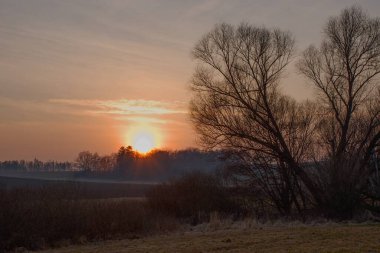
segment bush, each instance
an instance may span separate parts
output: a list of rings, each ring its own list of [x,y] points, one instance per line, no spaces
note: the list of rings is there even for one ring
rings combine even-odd
[[[237,207],[231,198],[227,188],[223,186],[221,182],[215,177],[211,175],[197,172],[199,173],[192,173],[173,181],[159,185],[150,189],[147,193],[148,206],[157,212],[165,215],[172,216],[190,221],[190,223],[195,224],[209,219],[211,212],[217,212],[226,214],[230,214],[237,211]]]

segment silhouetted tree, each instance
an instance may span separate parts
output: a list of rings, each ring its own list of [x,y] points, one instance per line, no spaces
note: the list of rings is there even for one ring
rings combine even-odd
[[[76,159],[77,166],[84,171],[88,172],[93,171],[97,171],[99,170],[100,160],[100,156],[96,153],[94,153],[94,154],[88,151],[83,151],[79,153],[77,158]]]
[[[308,147],[314,130],[313,107],[311,103],[298,103],[292,99],[280,93],[278,86],[281,79],[281,75],[293,55],[294,39],[290,33],[274,29],[259,28],[245,24],[236,27],[226,24],[222,24],[217,26],[197,43],[193,52],[194,57],[199,63],[194,75],[192,83],[192,88],[195,94],[191,104],[191,116],[203,144],[208,148],[220,148],[229,150],[235,159],[240,174],[251,183],[259,184],[267,195],[283,213],[289,213],[293,203],[299,206],[298,197],[302,192],[297,181],[299,177],[316,199],[320,199],[318,190],[309,176],[299,164],[308,160]]]
[[[127,146],[127,147],[122,146],[117,153],[116,158],[116,172],[125,176],[129,176],[133,175],[133,165],[136,154],[131,146]]]
[[[320,99],[315,112],[320,116],[319,120],[316,147],[319,159],[323,161],[319,167],[320,185],[324,192],[323,203],[330,211],[340,214],[352,215],[353,209],[358,206],[361,191],[366,187],[368,178],[372,172],[369,165],[370,158],[373,153],[375,146],[380,141],[380,86],[377,78],[380,72],[380,18],[371,18],[364,13],[361,8],[355,6],[343,10],[341,14],[337,17],[330,18],[324,29],[324,36],[320,48],[311,46],[303,53],[303,57],[298,65],[301,72],[307,77],[318,92]]]

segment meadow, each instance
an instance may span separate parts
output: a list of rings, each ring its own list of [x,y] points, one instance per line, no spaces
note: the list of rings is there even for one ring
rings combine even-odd
[[[99,253],[114,252],[123,253],[132,252],[136,253],[149,252],[181,252],[190,253],[213,252],[233,252],[237,253],[256,252],[265,252],[269,253],[274,252],[349,252],[355,253],[360,252],[380,252],[380,224],[344,224],[328,223],[309,225],[294,223],[258,224],[254,221],[247,221],[236,223],[232,223],[228,225],[224,224],[221,228],[214,224],[205,224],[194,227],[191,232],[188,227],[185,231],[172,233],[165,235],[154,236],[147,238],[142,238],[112,241],[98,242],[85,245],[70,246],[59,249],[42,251],[39,253],[46,253],[50,252],[57,253]]]
[[[198,173],[193,173],[176,180],[161,184],[141,184],[61,181],[19,178],[0,178],[0,252],[24,252],[29,251],[67,253],[86,252],[242,252],[380,252],[380,224],[368,219],[359,221],[339,223],[319,217],[309,217],[303,220],[299,217],[284,217],[275,213],[274,209],[261,211],[254,205],[256,201],[246,197],[240,192],[237,196],[235,190],[223,187],[214,176]],[[273,216],[261,216],[264,211]]]
[[[56,179],[55,177],[49,176],[49,173],[46,173],[42,176],[29,177],[25,176],[20,177],[18,176],[0,176],[0,190],[3,189],[20,191],[23,189],[30,189],[32,193],[37,194],[36,190],[55,191],[64,191],[67,198],[71,194],[70,198],[83,199],[123,198],[133,198],[144,197],[147,190],[155,184],[150,183],[134,182],[122,182],[107,180],[75,180],[71,178],[62,178]]]
[[[155,229],[152,223],[156,223],[155,217],[150,217],[144,205],[145,192],[153,186],[148,184],[109,182],[86,182],[21,178],[0,177],[0,252],[12,251],[20,247],[29,250],[60,246],[62,242],[78,243],[83,241],[100,240],[130,236],[136,233],[142,234]]]

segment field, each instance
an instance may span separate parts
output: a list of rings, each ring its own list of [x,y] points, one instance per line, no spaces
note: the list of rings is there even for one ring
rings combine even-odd
[[[74,243],[85,239],[90,241],[117,238],[131,234],[154,230],[154,224],[160,224],[160,220],[156,222],[154,217],[148,215],[148,211],[145,207],[145,192],[151,188],[151,184],[120,182],[92,182],[57,180],[41,178],[17,178],[0,176],[0,253],[11,251],[19,247],[31,250],[42,249],[58,245],[63,241],[70,241]]]
[[[4,176],[0,175],[0,189],[32,189],[49,188],[70,190],[75,192],[75,197],[81,199],[94,199],[117,198],[137,198],[144,197],[146,192],[154,184],[135,182],[122,182],[106,180],[89,180],[62,178],[56,179],[48,174],[50,173],[45,173],[45,175],[37,177],[38,176],[31,177],[20,175]]]
[[[120,253],[133,252],[183,252],[188,253],[211,252],[313,252],[380,252],[380,224],[327,224],[315,226],[305,226],[300,224],[298,225],[291,225],[255,226],[248,228],[237,227],[228,229],[218,229],[214,231],[207,226],[202,227],[195,227],[195,231],[190,231],[159,236],[129,240],[109,241],[77,246],[71,246],[55,250],[40,251],[46,253],[50,252],[59,253],[97,253],[116,252]]]
[[[60,253],[102,253],[115,252],[119,253],[136,252],[186,252],[190,253],[207,252],[354,252],[380,252],[380,223],[328,223],[322,219],[307,225],[299,222],[268,222],[263,224],[251,219],[241,217],[233,222],[228,217],[233,213],[222,215],[218,212],[210,210],[204,213],[208,219],[199,219],[195,226],[191,224],[195,214],[199,216],[200,212],[193,208],[195,204],[204,203],[209,207],[214,199],[207,194],[216,197],[215,190],[209,182],[199,177],[189,177],[181,183],[176,184],[174,188],[154,188],[153,193],[144,198],[146,192],[155,185],[150,184],[121,182],[97,182],[28,178],[0,177],[0,220],[0,252],[23,252],[27,249],[43,253],[53,252]],[[178,215],[186,214],[183,209],[191,212],[183,217]],[[226,204],[224,196],[221,201]],[[172,206],[173,202],[181,204]],[[172,196],[173,192],[180,193]],[[149,196],[153,197],[149,203]],[[202,183],[207,184],[206,189]],[[154,203],[158,205],[147,205]]]

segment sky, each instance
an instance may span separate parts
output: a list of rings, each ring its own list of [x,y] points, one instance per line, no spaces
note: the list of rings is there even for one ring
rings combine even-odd
[[[72,161],[80,151],[87,150],[104,154],[115,152],[120,146],[132,145],[136,136],[146,133],[151,134],[157,148],[176,149],[199,146],[188,115],[188,103],[191,98],[190,81],[196,64],[191,57],[191,51],[197,41],[217,23],[225,22],[236,25],[242,22],[260,26],[275,27],[292,32],[296,39],[297,55],[310,44],[319,44],[322,36],[322,28],[329,17],[338,15],[343,8],[359,3],[370,16],[380,16],[380,0],[353,1],[349,0],[284,0],[280,1],[268,0],[203,0],[184,1],[170,0],[0,0],[0,160],[19,159],[65,160]],[[313,92],[291,64],[281,87],[285,92],[299,100],[312,97]]]

